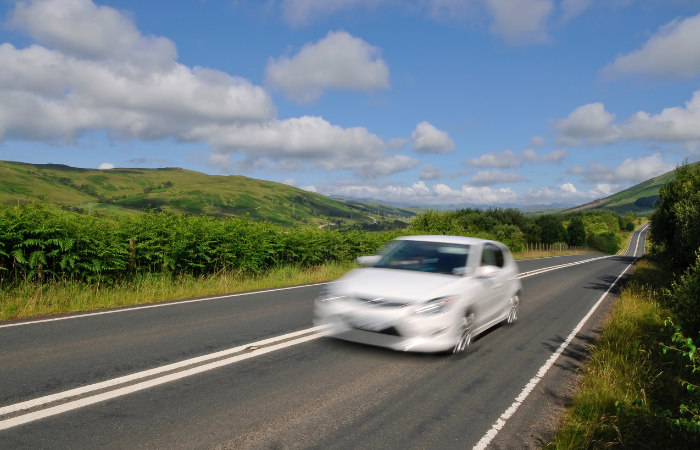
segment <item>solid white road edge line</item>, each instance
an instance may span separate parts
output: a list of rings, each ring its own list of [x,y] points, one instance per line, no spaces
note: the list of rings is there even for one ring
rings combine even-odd
[[[286,287],[257,291],[234,294],[229,294],[220,296],[189,300],[159,303],[151,305],[120,309],[75,315],[71,316],[31,321],[0,325],[0,328],[18,326],[41,323],[65,320],[89,317],[100,315],[127,312],[168,306],[172,306],[234,297],[259,294],[286,290],[303,288],[328,284],[331,282],[324,282],[304,285]]]
[[[523,402],[552,366],[585,324],[619,280],[636,261],[636,258],[632,263],[627,266],[624,271],[620,274],[566,339],[550,357],[544,365],[540,368],[535,377],[531,379],[509,408],[502,414],[492,427],[473,448],[473,450],[484,450],[503,427],[508,419],[512,416]],[[635,248],[635,257],[637,252]]]
[[[88,397],[9,419],[0,422],[0,431],[6,429],[94,404],[177,380],[234,363],[255,357],[281,349],[317,339],[326,335],[328,333],[321,332],[257,350],[253,352],[240,355],[196,367],[186,370],[121,388],[100,394]]]
[[[328,328],[328,325],[322,325],[282,335],[252,343],[239,346],[229,349],[185,360],[160,367],[155,368],[105,381],[34,399],[10,405],[0,408],[0,416],[35,407],[72,397],[103,389],[174,370],[213,359],[244,351],[248,347],[255,346],[257,347],[311,333],[321,332]],[[255,350],[258,354],[262,350]]]

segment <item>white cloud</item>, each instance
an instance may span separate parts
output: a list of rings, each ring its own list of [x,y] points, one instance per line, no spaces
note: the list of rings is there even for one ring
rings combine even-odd
[[[492,13],[494,22],[490,29],[494,33],[498,34],[511,44],[516,45],[544,42],[549,40],[545,26],[554,8],[553,0],[485,0]]]
[[[493,152],[481,155],[479,158],[472,158],[466,161],[465,164],[472,167],[487,167],[510,168],[518,167],[521,165],[519,157],[511,150],[509,149],[503,152]]]
[[[522,157],[525,161],[532,162],[540,162],[547,163],[560,164],[568,155],[568,150],[564,149],[554,150],[549,152],[545,154],[538,154],[534,150],[528,149],[522,152]]]
[[[412,150],[417,152],[430,153],[448,153],[454,151],[455,147],[454,141],[450,138],[447,132],[439,130],[427,121],[425,121],[418,124],[412,135]]]
[[[114,164],[110,163],[103,163],[97,168],[101,170],[105,170],[114,169]]]
[[[444,175],[442,169],[438,167],[432,165],[426,162],[421,168],[419,174],[419,180],[435,180],[443,177]]]
[[[546,139],[542,137],[538,136],[533,136],[531,140],[531,146],[538,148],[544,146],[546,143]]]
[[[291,186],[296,186],[297,184],[297,182],[293,179],[289,178],[282,181],[282,184],[285,184]]]
[[[19,49],[8,43],[0,46],[0,141],[10,138],[72,144],[81,134],[99,130],[108,131],[110,138],[152,140],[165,138],[206,143],[215,150],[205,161],[224,170],[247,170],[265,167],[282,169],[313,168],[328,170],[353,170],[362,176],[377,177],[416,167],[418,160],[405,155],[387,155],[383,141],[363,127],[344,128],[330,124],[319,117],[306,117],[278,120],[272,100],[262,87],[223,72],[199,67],[189,67],[178,63],[175,45],[166,38],[142,35],[128,16],[108,6],[97,6],[88,0],[38,0],[18,3],[11,17],[12,25],[42,43]],[[375,51],[364,42],[342,32],[329,34],[326,40],[339,39],[357,50]],[[341,48],[346,58],[353,48]],[[378,58],[374,65],[387,68]]]
[[[328,35],[316,43],[308,43],[293,57],[282,56],[276,60],[270,57],[266,70],[266,83],[273,87],[282,90],[291,98],[300,102],[313,102],[320,98],[324,90],[334,89],[358,90],[367,92],[389,87],[389,68],[380,57],[380,50],[359,38],[354,37],[344,31],[328,32]]]
[[[97,7],[88,0],[50,0],[18,3],[12,22],[17,27],[22,27],[34,37],[58,49],[51,49],[36,44],[20,50],[8,43],[0,44],[0,136],[0,140],[11,137],[20,139],[71,142],[81,133],[96,130],[109,130],[114,137],[149,139],[178,136],[182,130],[204,123],[246,120],[266,120],[275,114],[275,108],[264,90],[243,79],[210,69],[188,67],[176,62],[174,46],[168,39],[142,36],[135,29],[132,22],[116,10],[105,6]],[[76,29],[83,22],[92,25]]]
[[[557,140],[558,144],[579,145],[594,145],[605,143],[642,140],[647,141],[685,143],[692,146],[693,142],[700,139],[700,91],[695,91],[690,101],[685,102],[685,107],[673,107],[664,109],[661,113],[654,115],[641,111],[634,114],[626,120],[618,123],[613,123],[615,119],[615,114],[607,112],[601,103],[590,104],[579,107],[565,119],[553,122],[553,127],[561,134]]]
[[[384,144],[382,140],[363,127],[345,128],[331,124],[320,117],[305,116],[281,120],[272,120],[262,123],[223,125],[209,125],[196,128],[186,134],[185,138],[195,141],[205,141],[221,155],[234,154],[244,154],[245,158],[234,163],[237,170],[247,170],[258,167],[270,167],[291,170],[311,167],[326,170],[355,170],[360,176],[375,177],[387,175],[415,167],[418,163],[417,159],[404,155],[389,156],[383,152]],[[209,162],[226,170],[231,170],[232,161],[228,158],[217,157]]]
[[[616,167],[610,167],[597,162],[590,162],[588,169],[583,168],[579,166],[574,166],[567,170],[568,174],[582,175],[584,179],[590,182],[611,182],[620,184],[641,182],[674,169],[675,163],[664,161],[660,153],[656,153],[650,156],[637,158],[638,159],[629,158],[625,159],[621,164]]]
[[[536,190],[530,189],[518,199],[521,204],[538,204],[543,205],[555,203],[584,203],[595,199],[610,196],[613,192],[613,188],[610,184],[602,183],[597,184],[591,189],[587,191],[580,191],[571,183],[565,183],[555,187],[546,187]]]
[[[479,172],[473,177],[469,181],[468,183],[473,186],[487,186],[496,184],[509,183],[526,182],[530,181],[519,174],[512,172],[505,172],[498,170],[488,170]]]
[[[430,205],[434,206],[456,204],[499,204],[511,202],[517,199],[516,193],[509,188],[494,189],[487,187],[477,187],[464,185],[461,189],[453,189],[443,184],[435,184],[431,189],[422,181],[409,186],[401,186],[387,185],[381,186],[362,184],[345,184],[341,185],[329,184],[316,186],[319,192],[325,195],[341,195],[347,197],[372,199],[387,202],[398,202],[421,205]]]
[[[700,14],[681,20],[677,19],[661,27],[640,49],[626,55],[618,56],[614,62],[603,69],[603,74],[609,77],[636,74],[647,74],[659,77],[679,77],[688,78],[700,74]]]

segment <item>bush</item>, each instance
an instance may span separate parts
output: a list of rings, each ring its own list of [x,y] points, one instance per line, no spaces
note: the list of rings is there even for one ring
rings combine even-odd
[[[582,246],[586,245],[587,234],[583,220],[579,217],[574,217],[569,224],[568,229],[569,245],[578,246]]]
[[[690,166],[687,162],[676,168],[676,178],[669,181],[661,188],[656,210],[651,214],[651,225],[653,232],[651,239],[654,246],[654,254],[667,263],[674,271],[681,272],[695,262],[695,253],[700,247],[700,165]]]
[[[671,308],[677,315],[676,321],[686,333],[692,336],[697,336],[700,331],[700,254],[697,254],[695,263],[673,282],[670,290],[665,290],[665,297]]]

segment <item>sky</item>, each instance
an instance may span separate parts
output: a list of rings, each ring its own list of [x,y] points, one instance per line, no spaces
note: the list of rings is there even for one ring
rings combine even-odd
[[[218,175],[239,175],[281,182],[322,194],[428,207],[480,205],[498,206],[575,205],[601,198],[673,169],[679,162],[700,160],[700,0],[180,0],[158,1],[27,0],[0,2],[0,159],[33,163],[56,163],[85,168],[178,167]]]

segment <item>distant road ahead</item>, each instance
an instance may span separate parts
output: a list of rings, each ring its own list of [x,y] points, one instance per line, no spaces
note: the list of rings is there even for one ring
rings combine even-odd
[[[520,448],[539,416],[547,414],[548,394],[571,367],[567,352],[586,343],[580,339],[599,324],[609,297],[604,298],[563,354],[513,412],[513,403],[613,283],[644,250],[645,229],[636,232],[624,256],[581,255],[520,261],[524,296],[520,319],[514,326],[501,326],[476,340],[465,354],[456,356],[401,353],[324,338],[311,322],[313,300],[323,286],[317,285],[230,296],[200,301],[160,304],[100,314],[85,314],[68,319],[0,324],[0,449],[163,448],[469,448],[488,441],[491,448]],[[532,274],[539,269],[555,266],[564,267]]]

